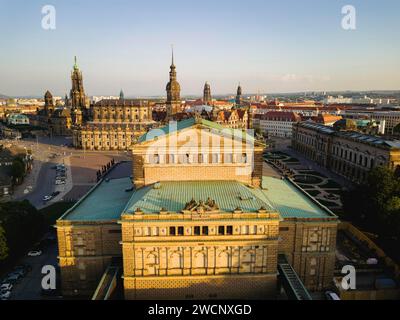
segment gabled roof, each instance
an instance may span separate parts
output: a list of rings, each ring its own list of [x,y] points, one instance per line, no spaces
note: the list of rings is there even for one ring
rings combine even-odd
[[[226,128],[214,122],[200,118],[195,118],[191,118],[176,122],[175,125],[167,125],[163,127],[150,130],[150,131],[143,135],[138,139],[138,143],[150,141],[161,136],[165,136],[170,134],[176,132],[200,125],[201,126],[215,131],[219,133],[225,134],[229,133],[232,137],[243,139],[248,139],[248,141],[252,141],[256,139],[249,134],[243,130]],[[160,135],[160,131],[162,134]]]
[[[176,181],[164,182],[165,181],[152,185],[146,186],[137,190],[132,196],[124,210],[124,213],[133,213],[138,209],[145,213],[156,214],[164,209],[170,212],[180,212],[184,209],[185,205],[193,199],[198,202],[205,201],[209,198],[215,201],[222,212],[232,212],[239,207],[245,212],[256,212],[262,207],[267,210],[273,212],[275,211],[264,196],[255,189],[250,188],[240,182],[234,181]]]

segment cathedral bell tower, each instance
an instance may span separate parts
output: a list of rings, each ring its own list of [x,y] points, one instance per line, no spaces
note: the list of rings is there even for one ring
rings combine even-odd
[[[52,94],[48,91],[46,91],[44,98],[45,102],[44,109],[46,116],[51,116],[54,111],[54,103]]]
[[[166,87],[167,95],[166,107],[167,111],[167,115],[166,120],[168,121],[173,119],[173,115],[181,111],[180,89],[180,85],[177,80],[176,68],[174,64],[174,54],[172,50],[172,62],[170,68],[169,79],[170,79]]]
[[[204,86],[203,97],[203,103],[206,105],[211,105],[212,99],[211,94],[211,90],[210,86],[208,82],[206,82]]]
[[[72,87],[70,92],[70,96],[72,111],[71,113],[72,117],[72,123],[75,125],[81,125],[83,120],[83,111],[86,107],[86,98],[84,89],[83,84],[83,80],[82,73],[78,68],[76,55],[75,57],[75,61],[71,75]]]
[[[83,80],[82,73],[79,69],[78,65],[77,64],[77,59],[75,56],[75,61],[71,75],[72,87],[70,93],[71,102],[72,106],[72,110],[77,108],[82,109],[86,107],[86,98],[84,89],[83,84]]]
[[[236,97],[235,102],[237,106],[240,106],[242,102],[242,89],[240,85],[240,82],[237,89],[237,93]]]

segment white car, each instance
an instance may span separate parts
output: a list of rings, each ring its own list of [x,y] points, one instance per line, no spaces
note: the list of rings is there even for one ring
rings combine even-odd
[[[44,202],[51,200],[52,198],[52,196],[48,195],[47,195],[43,197],[43,201],[46,201]]]
[[[27,255],[31,257],[34,257],[39,256],[43,253],[42,252],[41,250],[31,250],[33,251],[29,251]]]
[[[57,185],[61,185],[66,184],[66,181],[64,180],[56,180],[55,183]]]
[[[2,284],[1,284],[0,288],[0,292],[7,291],[11,291],[13,287],[13,285],[9,283],[4,283]]]
[[[0,300],[8,300],[10,297],[11,296],[11,292],[9,291],[3,291],[5,292],[1,292],[0,295]]]

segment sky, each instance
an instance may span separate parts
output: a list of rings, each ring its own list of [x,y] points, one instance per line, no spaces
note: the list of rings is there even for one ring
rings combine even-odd
[[[221,0],[74,0],[0,0],[0,94],[12,96],[42,96],[47,89],[55,95],[64,96],[71,88],[70,74],[75,54],[84,78],[84,84],[87,95],[118,95],[122,88],[126,96],[145,96],[164,95],[171,59],[171,44],[173,44],[178,77],[183,95],[201,95],[205,81],[210,82],[212,94],[232,94],[240,81],[244,93],[264,93],[351,90],[400,90],[400,1],[396,0]],[[46,5],[53,5],[56,10],[56,30],[42,29],[42,8]],[[356,30],[342,29],[342,7],[351,4],[356,10]]]

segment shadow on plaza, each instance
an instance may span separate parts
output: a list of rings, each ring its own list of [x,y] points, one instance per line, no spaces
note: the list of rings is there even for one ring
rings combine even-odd
[[[28,200],[35,206],[43,206],[43,197],[47,195],[51,195],[55,190],[60,189],[55,183],[56,177],[56,171],[54,167],[58,164],[62,164],[63,162],[62,158],[56,157],[46,162],[35,159],[35,165],[41,167],[39,172],[30,185],[25,182],[21,185],[16,186],[15,188],[19,188],[18,193],[22,192],[30,187],[31,188],[30,192],[26,194],[22,194],[12,198],[12,201],[17,201]],[[76,201],[83,197],[97,182],[97,171],[102,169],[102,165],[107,165],[107,161],[113,159],[113,155],[102,155],[106,159],[105,163],[90,166],[91,159],[89,157],[87,160],[88,165],[74,165],[72,162],[69,168],[68,166],[67,174],[72,181],[72,187],[66,194],[61,197],[59,201]],[[131,176],[132,165],[130,161],[126,161],[116,167],[108,172],[107,176],[113,179]],[[84,157],[83,155],[71,156],[77,158]],[[117,163],[120,159],[120,157],[115,157]],[[28,175],[25,180],[30,179]],[[30,174],[35,174],[31,172]]]

